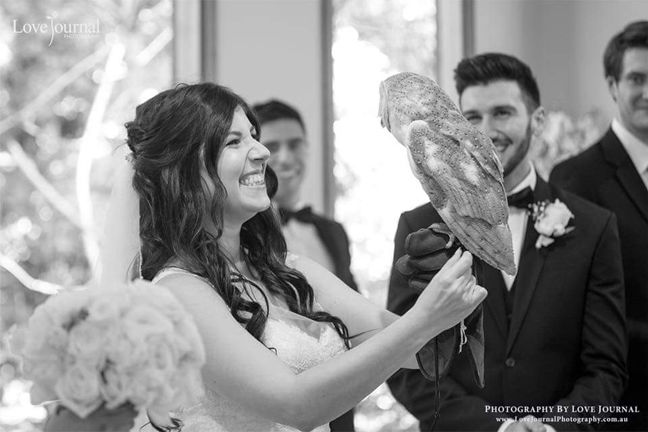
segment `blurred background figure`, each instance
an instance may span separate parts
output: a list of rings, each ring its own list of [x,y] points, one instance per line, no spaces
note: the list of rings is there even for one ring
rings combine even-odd
[[[274,170],[278,179],[278,189],[274,198],[281,217],[282,227],[288,250],[296,254],[306,256],[321,264],[354,289],[358,290],[350,269],[351,260],[348,237],[342,225],[335,221],[313,212],[312,208],[302,201],[301,189],[306,167],[308,148],[305,126],[301,115],[296,109],[284,102],[274,99],[266,102],[255,104],[253,109],[258,118],[261,128],[261,143],[267,147],[271,154],[268,163]],[[354,431],[353,409],[330,423],[331,431]]]
[[[628,320],[629,340],[628,364],[629,384],[621,403],[630,406],[638,406],[640,414],[629,415],[630,423],[621,426],[621,430],[648,431],[648,252],[648,162],[648,21],[637,21],[628,25],[608,42],[603,59],[605,76],[611,96],[616,105],[617,113],[605,135],[590,149],[556,166],[551,175],[552,181],[612,211],[617,215],[622,252],[626,292],[626,311]]]

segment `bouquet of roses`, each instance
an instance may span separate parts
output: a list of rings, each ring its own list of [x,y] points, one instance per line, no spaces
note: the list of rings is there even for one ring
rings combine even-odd
[[[136,410],[146,409],[151,419],[158,424],[169,424],[169,411],[181,406],[189,406],[197,401],[203,392],[200,370],[205,361],[204,347],[195,324],[174,296],[164,287],[141,280],[110,289],[88,289],[83,291],[65,292],[53,296],[35,310],[27,325],[18,335],[18,351],[22,355],[26,377],[34,382],[31,393],[33,404],[55,399],[83,420],[98,409],[117,410],[129,405]]]

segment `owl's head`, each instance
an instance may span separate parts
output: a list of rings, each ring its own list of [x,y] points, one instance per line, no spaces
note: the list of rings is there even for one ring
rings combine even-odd
[[[406,146],[407,130],[409,125],[416,120],[423,120],[432,115],[435,95],[439,93],[435,89],[436,85],[432,79],[410,72],[403,72],[391,76],[381,82],[379,91],[380,93],[379,114],[381,121],[381,125],[391,132],[400,143]]]

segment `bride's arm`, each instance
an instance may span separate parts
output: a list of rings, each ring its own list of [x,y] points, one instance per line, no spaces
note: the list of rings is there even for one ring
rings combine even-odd
[[[386,328],[356,348],[297,375],[271,351],[254,338],[238,324],[219,295],[205,282],[187,275],[169,275],[160,282],[170,288],[194,318],[205,344],[207,360],[203,373],[207,387],[244,406],[256,414],[272,421],[307,430],[328,422],[355,405],[391,375],[432,337],[467,315],[485,296],[485,290],[472,288],[467,278],[470,255],[456,260],[437,276],[435,289],[424,290],[413,308]],[[347,318],[346,310],[334,305],[331,312]],[[356,314],[365,315],[359,309]],[[306,272],[311,274],[306,263]]]
[[[397,320],[400,316],[377,305],[349,287],[329,271],[309,258],[298,256],[290,261],[293,267],[304,274],[314,291],[316,301],[322,306],[324,310],[340,318],[346,325],[349,331],[349,335],[353,337],[351,341],[352,347],[356,347],[370,338]],[[404,368],[415,369],[419,368],[415,355],[411,355],[400,367]]]

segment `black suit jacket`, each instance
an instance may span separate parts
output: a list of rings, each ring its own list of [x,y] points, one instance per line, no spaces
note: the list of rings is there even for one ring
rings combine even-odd
[[[629,350],[628,359],[629,385],[622,402],[639,406],[643,413],[643,419],[637,418],[632,430],[648,430],[648,192],[630,158],[617,137],[610,128],[600,141],[579,155],[556,166],[551,174],[551,181],[616,213],[620,235],[626,291],[626,299],[629,336]]]
[[[625,362],[625,331],[623,287],[618,235],[614,215],[576,196],[558,189],[538,178],[534,196],[537,201],[561,199],[575,215],[575,230],[547,247],[536,249],[535,243],[538,236],[529,218],[516,278],[513,311],[509,326],[505,310],[503,279],[500,272],[487,265],[479,283],[489,291],[484,310],[485,358],[485,388],[479,388],[475,383],[466,350],[458,355],[448,374],[440,383],[442,401],[437,430],[496,431],[501,424],[497,419],[517,415],[487,412],[489,406],[613,405],[617,403],[626,383]],[[394,395],[420,422],[422,430],[430,430],[433,402],[433,385],[416,370],[400,370],[388,382]],[[395,240],[394,262],[404,253],[403,246],[407,234],[441,220],[430,204],[401,214]],[[392,267],[387,308],[401,315],[413,305],[417,297],[400,274]],[[588,429],[590,425],[551,423],[557,430]]]
[[[350,244],[346,232],[341,224],[333,220],[318,214],[312,213],[313,223],[318,235],[334,264],[336,276],[350,287],[357,291],[358,288],[350,269],[351,262],[350,251]]]

